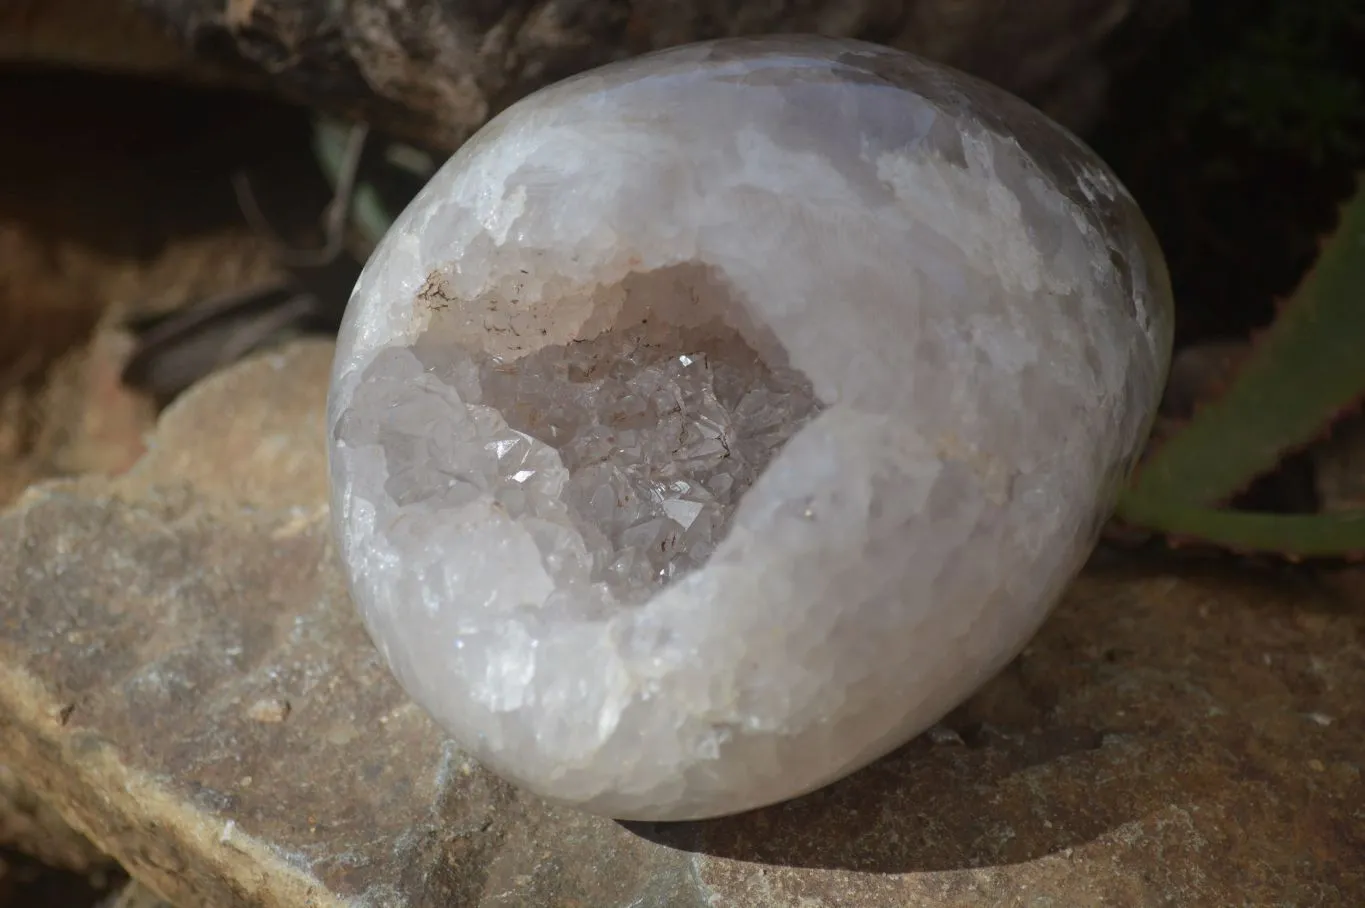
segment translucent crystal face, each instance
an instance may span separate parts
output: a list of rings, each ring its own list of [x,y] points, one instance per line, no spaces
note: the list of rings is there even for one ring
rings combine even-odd
[[[726,814],[800,794],[850,772],[933,723],[1017,653],[1086,556],[1147,432],[1169,358],[1171,304],[1160,254],[1133,202],[1092,152],[1030,108],[967,77],[883,48],[828,39],[770,38],[682,47],[582,75],[517,103],[463,147],[395,224],[358,282],[340,338],[330,406],[334,521],[353,592],[377,644],[403,686],[480,761],[544,796],[619,818],[676,819]]]
[[[558,492],[594,557],[589,580],[606,584],[618,602],[643,604],[665,583],[704,563],[725,531],[736,503],[780,446],[805,423],[816,407],[808,382],[789,370],[772,371],[738,337],[727,341],[699,330],[652,339],[644,326],[612,331],[582,342],[542,349],[512,365],[487,357],[478,366],[483,401],[503,414],[509,428],[492,441],[505,489],[528,481],[535,441],[556,450],[567,478]]]

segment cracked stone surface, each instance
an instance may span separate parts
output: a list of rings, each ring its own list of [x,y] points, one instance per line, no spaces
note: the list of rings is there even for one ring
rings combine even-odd
[[[0,519],[0,759],[141,881],[179,906],[764,906],[1360,904],[1365,898],[1365,792],[1361,778],[1365,737],[1365,580],[1357,571],[1323,577],[1191,564],[1096,560],[1021,658],[938,729],[839,784],[795,802],[730,819],[673,825],[620,824],[549,806],[496,780],[451,747],[387,676],[346,598],[327,530],[322,419],[331,347],[312,342],[244,364],[201,385],[165,414],[143,460],[121,479],[65,481],[32,489]]]

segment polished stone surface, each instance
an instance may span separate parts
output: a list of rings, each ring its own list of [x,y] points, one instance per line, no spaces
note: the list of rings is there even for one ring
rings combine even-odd
[[[334,518],[353,593],[379,649],[405,689],[486,766],[542,795],[619,819],[685,819],[733,813],[795,796],[841,777],[921,732],[998,671],[1027,641],[1087,555],[1148,430],[1168,363],[1172,308],[1162,256],[1132,199],[1088,148],[1020,101],[959,73],[872,44],[793,37],[716,42],[653,54],[572,78],[513,105],[464,146],[397,221],[358,281],[341,335],[329,412]]]

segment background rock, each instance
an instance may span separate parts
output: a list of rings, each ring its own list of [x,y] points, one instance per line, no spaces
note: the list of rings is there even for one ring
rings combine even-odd
[[[174,908],[162,899],[155,893],[136,881],[130,881],[107,899],[100,904],[99,908]]]
[[[36,858],[48,866],[81,873],[112,864],[111,859],[101,853],[86,839],[70,827],[50,805],[40,799],[7,767],[0,765],[0,847],[13,848]]]
[[[192,65],[181,48],[151,17],[131,3],[118,0],[11,0],[0,6],[0,61],[15,63],[71,65],[89,69],[130,71],[152,75],[185,74],[192,70]]]
[[[182,89],[146,80],[43,71],[0,73],[7,135],[0,145],[0,470],[0,509],[6,506],[32,482],[60,475],[121,473],[142,454],[144,436],[156,423],[153,402],[119,382],[132,340],[123,319],[175,309],[188,298],[270,278],[274,272],[269,246],[240,222],[228,174],[261,156],[241,128],[247,123],[278,143],[281,122],[298,116],[255,98]],[[0,874],[0,905],[21,904],[89,904],[110,876],[92,890],[86,878],[116,864],[65,823],[0,760],[0,858],[8,859],[9,872]],[[111,4],[0,4],[0,58],[5,57],[26,28],[58,28],[47,18],[86,9],[88,18],[65,34],[120,39],[132,53],[139,45],[104,16]],[[64,882],[24,855],[69,872]],[[292,172],[276,183],[301,184]]]
[[[920,52],[976,73],[1028,98],[1075,128],[1090,122],[1103,96],[1108,72],[1099,51],[1122,25],[1145,33],[1183,9],[1184,0],[1039,0],[1026,4],[987,0],[779,0],[710,0],[685,4],[661,0],[519,0],[500,4],[463,0],[354,0],[344,3],[317,3],[310,0],[135,0],[176,34],[191,58],[227,71],[266,78],[273,88],[310,106],[367,120],[403,138],[435,147],[454,148],[489,116],[537,87],[608,61],[680,43],[730,35],[799,31],[859,37]]]
[[[1259,573],[1215,563],[1097,559],[1023,656],[937,730],[842,783],[797,801],[723,821],[629,827],[556,809],[506,786],[467,761],[393,685],[355,618],[335,564],[326,522],[322,411],[330,347],[316,341],[247,362],[196,387],[165,414],[147,455],[121,479],[63,481],[31,489],[0,523],[0,757],[142,882],[179,905],[618,906],[1241,904],[1347,905],[1365,901],[1362,754],[1365,750],[1365,581],[1357,574]]]
[[[248,169],[276,203],[271,214],[292,224],[315,219],[329,193],[307,150],[307,122],[294,111],[239,93],[201,91],[136,79],[53,72],[40,75],[0,70],[0,96],[5,99],[6,137],[0,152],[0,506],[38,478],[89,472],[120,472],[132,463],[155,416],[150,401],[119,382],[132,343],[126,321],[175,311],[191,300],[265,283],[281,275],[270,244],[243,221],[232,192],[231,174]]]

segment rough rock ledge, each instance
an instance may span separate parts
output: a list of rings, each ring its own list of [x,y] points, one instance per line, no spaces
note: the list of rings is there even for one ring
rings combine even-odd
[[[33,488],[0,519],[0,759],[139,879],[180,906],[768,906],[1365,904],[1365,761],[1365,577],[1352,572],[1324,581],[1148,563],[1093,564],[1028,651],[939,729],[838,785],[793,803],[726,820],[668,826],[623,825],[551,808],[494,780],[450,746],[387,676],[348,603],[328,536],[322,423],[330,345],[309,342],[244,364],[199,386],[164,415],[146,457],[121,479],[63,481]]]

